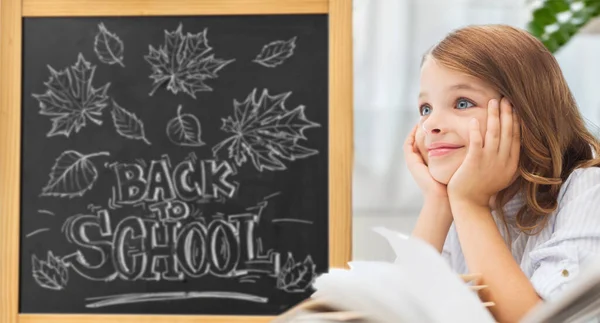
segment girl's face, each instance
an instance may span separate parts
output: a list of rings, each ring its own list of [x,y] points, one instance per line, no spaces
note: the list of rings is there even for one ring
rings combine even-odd
[[[474,117],[479,121],[482,138],[484,138],[487,125],[487,112],[488,102],[492,99],[500,100],[500,93],[495,90],[488,84],[477,78],[451,70],[440,65],[433,59],[427,58],[421,69],[420,90],[418,107],[421,116],[416,136],[416,144],[434,179],[443,184],[447,184],[466,156],[469,139],[469,120]]]

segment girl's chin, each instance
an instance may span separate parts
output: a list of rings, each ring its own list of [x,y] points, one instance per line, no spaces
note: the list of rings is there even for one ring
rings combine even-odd
[[[447,185],[450,180],[450,179],[455,171],[455,169],[450,170],[442,169],[434,169],[430,168],[430,173],[435,180],[445,185]]]
[[[449,181],[450,180],[445,178],[441,179],[434,178],[436,181],[444,185],[447,185]]]

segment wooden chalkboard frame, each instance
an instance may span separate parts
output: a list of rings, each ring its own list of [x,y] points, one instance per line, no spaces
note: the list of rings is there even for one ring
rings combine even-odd
[[[0,6],[0,323],[28,323],[49,322],[56,323],[117,322],[121,323],[150,322],[154,323],[163,322],[176,323],[187,322],[268,322],[273,317],[263,316],[207,316],[139,315],[65,315],[18,314],[19,297],[20,197],[21,140],[22,22],[23,17],[81,16],[209,15],[227,14],[232,15],[257,14],[327,14],[329,19],[329,207],[329,267],[345,267],[351,258],[351,179],[353,159],[352,67],[352,0],[119,0],[1,0]]]

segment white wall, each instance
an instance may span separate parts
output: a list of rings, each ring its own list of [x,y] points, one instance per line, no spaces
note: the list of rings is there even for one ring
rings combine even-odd
[[[392,260],[392,253],[384,241],[371,231],[370,227],[382,225],[408,233],[412,230],[422,202],[422,198],[403,161],[402,144],[410,128],[417,120],[416,97],[420,57],[427,49],[453,29],[472,24],[503,23],[523,28],[529,20],[532,0],[354,0],[354,7],[355,163],[353,191],[353,255],[355,259]],[[596,124],[600,124],[600,36],[583,34],[577,36],[556,55],[574,94],[585,116]]]

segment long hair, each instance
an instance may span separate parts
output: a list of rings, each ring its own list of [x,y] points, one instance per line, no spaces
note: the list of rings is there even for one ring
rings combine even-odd
[[[600,142],[587,128],[558,63],[553,55],[540,41],[524,30],[505,25],[480,25],[465,27],[451,32],[424,56],[424,60],[429,57],[447,68],[473,76],[486,82],[511,101],[519,118],[522,140],[518,171],[520,176],[511,186],[497,194],[494,208],[500,215],[505,227],[507,223],[502,208],[517,192],[523,192],[526,203],[517,213],[516,224],[520,231],[531,234],[536,228],[540,230],[547,224],[548,216],[558,207],[557,198],[562,184],[575,169],[585,167],[600,166]]]

